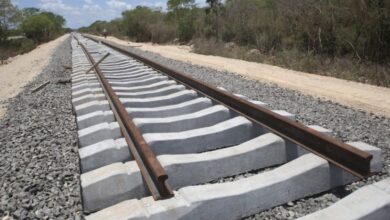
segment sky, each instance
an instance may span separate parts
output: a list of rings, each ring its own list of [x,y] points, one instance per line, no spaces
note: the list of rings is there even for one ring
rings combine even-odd
[[[121,12],[128,9],[131,9],[139,5],[141,5],[166,9],[166,4],[167,0],[12,0],[12,2],[20,8],[33,7],[41,9],[46,11],[50,11],[63,16],[67,20],[66,26],[72,28],[78,28],[83,26],[87,26],[97,20],[106,20],[108,21],[121,16]],[[201,6],[204,5],[206,0],[196,0],[196,3]]]

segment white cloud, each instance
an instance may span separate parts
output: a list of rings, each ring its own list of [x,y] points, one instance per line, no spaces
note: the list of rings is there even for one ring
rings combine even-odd
[[[160,2],[156,2],[154,5],[154,7],[159,8],[165,9],[166,5],[166,3]]]
[[[91,12],[99,10],[101,10],[101,7],[99,5],[95,4],[88,5],[90,4],[84,4],[82,8],[83,10]]]
[[[132,5],[122,1],[116,0],[109,0],[105,3],[109,6],[109,8],[116,10],[124,10],[131,9],[132,7]]]
[[[40,0],[40,4],[39,2],[40,7],[46,10],[57,11],[71,11],[75,9],[71,6],[64,3],[63,2],[62,0]]]
[[[94,12],[102,10],[103,9],[99,6],[101,5],[96,4],[91,0],[85,0],[85,4],[82,7],[83,10],[90,12]]]
[[[108,21],[121,16],[121,12],[128,10],[133,8],[131,4],[138,5],[142,5],[155,8],[161,8],[162,10],[166,10],[166,0],[121,0],[108,0],[101,3],[103,1],[93,0],[83,0],[76,4],[69,3],[73,1],[59,0],[38,0],[39,2],[38,6],[44,10],[51,11],[55,13],[63,16],[67,21],[67,26],[73,28],[77,28],[83,26],[88,26],[93,22],[97,20],[106,20]],[[196,0],[197,6],[205,6],[205,0]],[[21,0],[11,0],[14,2],[17,2]]]
[[[195,4],[199,7],[205,7],[207,5],[206,0],[195,0]]]
[[[121,1],[114,1],[114,7],[108,7],[104,5],[99,5],[93,0],[85,0],[79,5],[74,5],[63,3],[67,1],[59,0],[39,0],[39,4],[38,6],[44,10],[51,11],[57,14],[61,15],[65,18],[67,22],[66,26],[73,28],[77,28],[83,26],[88,26],[93,22],[97,20],[111,20],[117,17],[120,17],[121,12],[131,7],[129,4],[121,4]]]
[[[166,4],[163,3],[161,2],[157,2],[153,5],[157,7],[161,7]]]

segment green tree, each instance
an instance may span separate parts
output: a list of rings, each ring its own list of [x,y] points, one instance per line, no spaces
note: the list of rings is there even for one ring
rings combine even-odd
[[[6,29],[2,26],[0,26],[0,47],[6,39],[7,37]]]
[[[28,8],[25,8],[21,10],[22,15],[23,19],[25,19],[32,16],[36,15],[40,13],[40,9],[32,7]]]
[[[62,16],[49,12],[42,12],[28,17],[22,22],[21,27],[27,37],[32,39],[37,42],[42,42],[47,41],[63,33],[63,25],[65,24],[65,20]]]
[[[90,33],[99,35],[102,34],[103,30],[108,27],[108,22],[104,21],[102,21],[98,20],[98,21],[93,22],[90,26],[81,28],[80,29],[81,32],[90,32]]]
[[[173,10],[173,11],[184,8],[189,8],[194,7],[195,0],[168,0],[167,4],[168,10]]]
[[[126,11],[122,13],[124,25],[126,32],[127,36],[133,38],[137,41],[152,41],[152,33],[150,27],[158,23],[163,19],[163,15],[159,11],[155,11],[147,7],[141,6],[137,6],[135,9]]]
[[[214,25],[213,29],[215,30],[215,35],[217,40],[219,40],[219,14],[220,8],[222,5],[222,1],[220,0],[206,0],[206,3],[208,3],[210,8],[209,10],[214,16]]]
[[[22,28],[28,38],[30,38],[38,42],[42,42],[48,40],[50,37],[50,33],[54,27],[54,22],[51,20],[46,16],[42,14],[38,14],[40,15],[35,15],[28,18],[22,23]]]
[[[13,5],[11,1],[9,0],[0,0],[0,24],[3,28],[7,29],[15,26],[19,20],[20,18],[20,13],[17,7]]]
[[[17,24],[20,20],[20,14],[18,8],[12,4],[13,3],[9,0],[0,0],[0,41],[4,42],[7,38],[8,34],[8,30],[11,28],[15,28]]]
[[[197,11],[194,9],[195,5],[195,0],[170,0],[167,2],[167,6],[170,14],[167,16],[173,15],[176,28],[176,34],[180,41],[181,41],[185,42],[190,40],[193,36],[195,32],[195,29],[194,22],[196,18]]]
[[[41,15],[46,16],[50,20],[52,21],[54,25],[53,28],[54,32],[58,33],[61,32],[62,29],[65,24],[65,20],[62,16],[55,14],[51,12],[42,12]]]

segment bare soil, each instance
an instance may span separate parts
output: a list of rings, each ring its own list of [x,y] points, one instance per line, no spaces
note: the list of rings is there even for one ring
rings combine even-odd
[[[6,110],[6,106],[5,101],[17,95],[21,91],[22,87],[26,85],[37,75],[42,72],[43,68],[48,64],[55,49],[59,45],[69,36],[65,35],[54,40],[44,44],[40,45],[35,49],[25,54],[19,55],[11,59],[9,63],[0,66],[0,118],[3,116]]]
[[[258,80],[263,82],[274,83],[282,87],[296,90],[306,94],[327,99],[355,108],[376,114],[390,117],[390,88],[381,87],[330,77],[291,70],[271,65],[228,58],[223,57],[197,54],[192,52],[190,46],[166,45],[162,45],[147,43],[138,43],[121,40],[114,37],[108,37],[108,39],[118,44],[137,47],[139,49],[156,53],[168,58],[211,68],[222,71],[227,71],[236,73],[247,77],[251,79]]]

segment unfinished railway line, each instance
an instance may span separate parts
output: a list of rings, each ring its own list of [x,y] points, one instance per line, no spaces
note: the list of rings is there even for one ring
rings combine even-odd
[[[247,217],[276,206],[302,198],[309,197],[369,176],[373,173],[380,172],[382,167],[381,149],[361,142],[343,143],[332,138],[329,130],[315,125],[304,125],[294,121],[294,115],[282,110],[269,109],[265,103],[232,93],[221,87],[217,88],[149,60],[108,42],[91,37],[74,34],[72,41],[72,101],[77,120],[79,139],[83,206],[87,219],[234,219]],[[362,188],[326,209],[307,215],[305,219],[331,219],[337,211],[340,219],[374,217],[379,219],[389,214],[389,179]],[[378,195],[369,199],[366,195],[374,193]],[[104,57],[103,62],[97,64]]]

